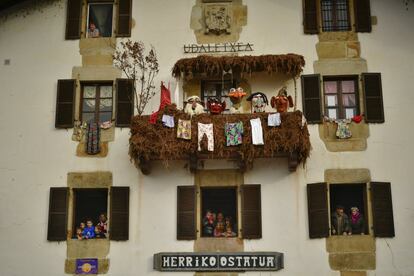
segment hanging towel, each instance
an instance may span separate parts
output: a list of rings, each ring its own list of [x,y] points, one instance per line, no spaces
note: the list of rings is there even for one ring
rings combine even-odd
[[[97,123],[88,123],[87,130],[87,154],[93,155],[99,153],[100,151],[100,129]]]
[[[213,128],[213,124],[208,124],[198,123],[198,151],[202,151],[201,145],[201,141],[202,141],[204,135],[206,135],[208,144],[207,143],[207,147],[208,151],[214,151],[214,139]]]
[[[255,145],[264,145],[263,136],[263,132],[260,118],[255,118],[257,119],[252,119],[250,120],[252,136],[252,143]]]
[[[185,120],[179,119],[178,121],[177,134],[177,138],[185,139],[187,140],[191,140],[191,120]]]
[[[174,121],[174,117],[169,115],[165,115],[165,113],[162,117],[162,121],[164,126],[166,126],[170,128],[174,128],[175,124]]]
[[[236,146],[240,144],[242,144],[243,124],[241,121],[240,122],[234,123],[226,123],[225,126],[225,130],[226,142],[227,146]]]
[[[275,113],[273,114],[269,114],[268,119],[268,126],[280,126],[281,122],[280,113]]]

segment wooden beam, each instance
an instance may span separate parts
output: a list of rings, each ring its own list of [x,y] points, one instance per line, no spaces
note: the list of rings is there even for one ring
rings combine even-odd
[[[299,163],[298,152],[296,151],[292,151],[294,152],[289,153],[288,158],[288,165],[289,171],[293,172],[297,170],[296,169]]]

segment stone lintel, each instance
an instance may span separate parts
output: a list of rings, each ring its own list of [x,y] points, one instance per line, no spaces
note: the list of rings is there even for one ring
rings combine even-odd
[[[329,183],[366,183],[371,181],[371,178],[369,169],[326,169],[324,175],[324,180]]]
[[[67,239],[67,258],[70,259],[91,258],[95,258],[102,259],[106,258],[109,253],[110,243],[109,239],[95,239],[87,240]]]
[[[70,172],[67,177],[68,187],[73,188],[109,188],[112,184],[112,173],[105,171],[99,171],[97,172]],[[96,240],[98,244],[101,240]],[[84,242],[90,242],[89,240]]]
[[[361,252],[363,253],[333,253],[329,254],[329,263],[332,270],[343,271],[366,270],[375,270],[376,264],[376,258],[375,253]]]

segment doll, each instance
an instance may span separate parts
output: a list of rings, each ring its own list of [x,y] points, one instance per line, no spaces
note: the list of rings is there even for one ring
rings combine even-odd
[[[258,113],[265,112],[265,109],[268,104],[268,100],[266,95],[264,93],[260,92],[256,92],[252,94],[245,100],[250,101],[251,101],[252,113]]]
[[[187,99],[186,104],[184,110],[184,112],[192,116],[204,113],[204,108],[199,97],[197,96],[192,96],[188,98]]]
[[[216,98],[209,98],[207,104],[207,106],[210,112],[210,114],[214,115],[218,115],[222,113],[224,111],[226,107],[226,103],[225,101],[221,102]]]
[[[289,107],[293,107],[293,101],[292,97],[287,95],[287,92],[286,87],[282,87],[279,91],[277,96],[273,96],[271,99],[271,107],[277,110],[277,112],[282,113],[287,112]]]
[[[246,94],[243,89],[243,88],[240,87],[236,89],[235,88],[231,88],[229,93],[228,95],[233,105],[232,106],[230,109],[230,113],[232,114],[243,113],[243,111],[241,105],[242,100],[245,95],[246,97]]]

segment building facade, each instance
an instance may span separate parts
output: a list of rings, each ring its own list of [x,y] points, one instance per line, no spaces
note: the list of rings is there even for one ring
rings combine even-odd
[[[4,8],[0,11],[1,154],[0,165],[1,201],[0,275],[81,275],[82,261],[93,260],[89,269],[103,275],[239,275],[237,271],[209,268],[207,272],[184,269],[170,260],[174,272],[164,271],[157,261],[157,253],[197,254],[201,252],[241,254],[283,253],[283,261],[268,272],[253,268],[243,273],[250,275],[414,275],[411,230],[414,225],[411,203],[410,162],[414,133],[409,126],[413,113],[407,105],[414,100],[409,83],[414,76],[413,6],[385,0],[279,1],[228,0],[134,1],[57,0],[27,2]],[[147,105],[144,114],[148,115],[159,109],[158,85],[162,81],[170,89],[178,108],[183,108],[188,97],[197,96],[206,103],[209,97],[216,97],[230,105],[228,94],[231,87],[242,87],[248,96],[261,91],[269,99],[263,115],[251,114],[249,101],[242,104],[246,117],[244,143],[252,143],[249,119],[260,118],[263,125],[274,111],[269,100],[284,86],[295,104],[282,117],[282,126],[274,131],[264,125],[264,145],[249,145],[235,157],[226,155],[226,148],[216,140],[214,144],[216,154],[202,155],[196,150],[189,155],[172,158],[143,154],[158,140],[156,151],[167,155],[175,145],[175,132],[163,129],[160,135],[139,131],[141,116],[129,121],[135,111],[128,90],[130,83],[123,72],[113,64],[113,54],[127,38],[156,48],[160,68],[155,80],[157,94]],[[75,233],[81,222],[91,220],[96,226],[100,213],[108,217],[108,234],[100,239],[78,240]],[[341,230],[348,235],[337,235],[336,210],[343,208],[353,223],[350,207],[358,207],[365,220],[361,231]],[[231,219],[232,228],[228,237],[209,237],[204,225],[207,210]],[[267,154],[267,143],[280,133],[284,150],[276,144],[274,152]],[[208,123],[211,115],[196,115],[190,121]],[[95,130],[83,122],[112,122]],[[223,132],[224,120],[215,124],[214,131]],[[250,149],[258,149],[248,161],[244,154]],[[99,145],[99,152],[94,154],[93,145]],[[227,119],[239,115],[217,115]],[[286,122],[292,117],[294,128]],[[155,130],[163,124],[158,120]]]

